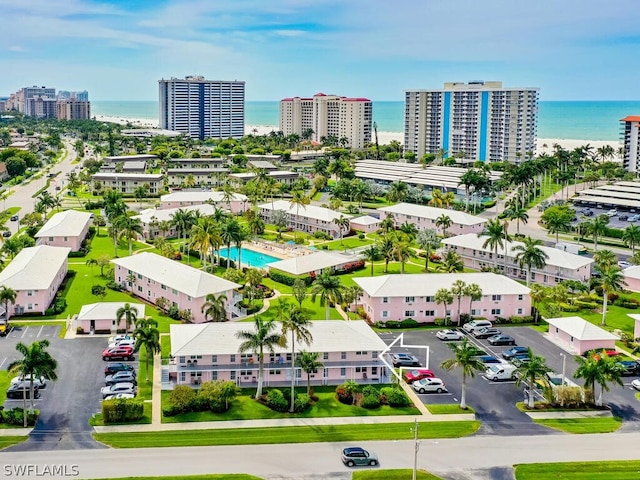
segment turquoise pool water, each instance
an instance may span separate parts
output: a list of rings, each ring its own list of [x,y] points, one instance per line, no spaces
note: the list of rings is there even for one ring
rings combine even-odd
[[[274,257],[267,254],[255,251],[242,247],[241,252],[241,258],[242,264],[248,267],[259,268],[264,268],[267,264],[281,260],[280,258]],[[220,255],[226,259],[228,257],[235,262],[238,263],[238,250],[235,246],[228,249],[223,247],[220,251]]]

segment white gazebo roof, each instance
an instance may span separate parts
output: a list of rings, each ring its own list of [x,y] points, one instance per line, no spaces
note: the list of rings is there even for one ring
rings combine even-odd
[[[267,264],[267,267],[277,269],[295,275],[300,275],[332,267],[360,260],[357,256],[325,251],[318,251],[318,252],[279,261]]]

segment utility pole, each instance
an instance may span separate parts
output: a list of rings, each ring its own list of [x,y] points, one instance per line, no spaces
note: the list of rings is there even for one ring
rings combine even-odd
[[[419,425],[416,417],[413,431],[414,429],[414,460],[413,469],[412,480],[417,480],[417,463],[418,455],[420,444],[418,433],[419,429]]]

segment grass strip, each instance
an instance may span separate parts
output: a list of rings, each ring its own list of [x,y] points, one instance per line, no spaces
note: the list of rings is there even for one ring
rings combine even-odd
[[[640,476],[640,461],[635,460],[631,461],[609,461],[587,462],[551,463],[522,464],[515,466],[515,474],[516,480],[578,480],[637,480]]]
[[[171,477],[165,476],[134,477],[122,477],[115,480],[262,480],[261,477],[245,474],[209,474],[207,475],[172,476]],[[96,480],[111,480],[109,479],[93,479]]]
[[[622,420],[618,417],[608,417],[602,418],[597,417],[593,418],[579,418],[557,419],[538,419],[534,420],[535,423],[550,428],[568,433],[577,434],[610,433],[616,431],[622,424]]]
[[[413,471],[409,469],[387,469],[385,470],[366,470],[353,472],[352,476],[352,480],[406,480],[412,478]],[[417,470],[416,480],[439,480],[442,478],[421,470]]]
[[[249,445],[262,444],[336,442],[372,440],[404,440],[413,438],[412,423],[403,424],[341,425],[259,428],[171,431],[125,433],[111,433],[93,434],[96,440],[116,448],[174,447],[185,446]],[[420,439],[443,438],[457,438],[475,433],[481,425],[478,421],[461,421],[459,422],[422,422],[419,432]]]
[[[425,405],[429,412],[433,414],[471,414],[475,413],[474,409],[468,406],[466,409],[461,409],[459,404],[433,404],[431,405]]]
[[[25,441],[30,437],[27,436],[0,436],[0,449],[2,449],[21,443]]]

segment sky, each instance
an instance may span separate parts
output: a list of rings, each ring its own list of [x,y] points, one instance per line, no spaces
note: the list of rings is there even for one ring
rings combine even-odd
[[[62,90],[89,90],[90,100],[157,100],[159,79],[199,74],[210,80],[245,80],[247,101],[274,100],[292,96],[311,96],[317,92],[370,98],[375,101],[403,101],[403,90],[439,88],[447,81],[498,80],[511,87],[540,87],[540,100],[639,100],[640,9],[637,0],[181,0],[0,0],[0,96],[6,96],[25,86],[44,85]]]

